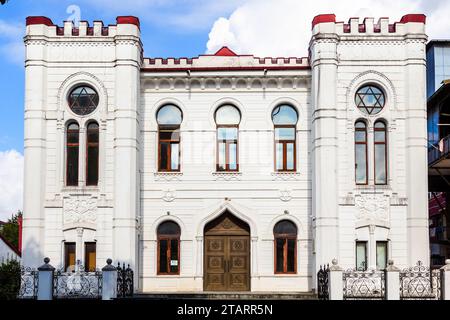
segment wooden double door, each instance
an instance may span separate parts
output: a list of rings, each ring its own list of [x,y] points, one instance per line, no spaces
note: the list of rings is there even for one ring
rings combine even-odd
[[[204,256],[204,291],[250,291],[250,236],[249,229],[247,225],[230,214],[226,213],[205,227]]]

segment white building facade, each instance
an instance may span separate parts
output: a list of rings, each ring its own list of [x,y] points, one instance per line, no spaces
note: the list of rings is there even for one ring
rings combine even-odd
[[[389,258],[399,267],[411,266],[418,260],[429,262],[427,182],[425,15],[405,15],[400,22],[389,24],[389,19],[350,19],[349,23],[337,22],[333,14],[314,17],[308,58],[259,58],[249,55],[238,55],[225,47],[213,55],[201,55],[195,58],[144,58],[139,21],[136,17],[117,17],[117,25],[81,22],[77,28],[70,21],[59,27],[46,17],[27,17],[26,47],[24,224],[23,229],[23,263],[37,267],[47,255],[55,267],[67,268],[79,263],[87,269],[103,266],[107,258],[130,264],[135,272],[137,289],[144,292],[173,291],[310,291],[316,287],[315,275],[320,265],[328,263],[335,257],[344,268],[383,268]]]

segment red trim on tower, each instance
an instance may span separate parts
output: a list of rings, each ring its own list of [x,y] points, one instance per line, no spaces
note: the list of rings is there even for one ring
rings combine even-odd
[[[47,26],[52,26],[54,25],[51,19],[48,18],[44,16],[28,16],[30,17],[26,17],[26,26],[31,25],[36,25],[43,24]]]
[[[131,24],[136,25],[140,30],[140,23],[139,18],[138,18],[134,16],[118,16],[116,19],[117,24]]]
[[[217,51],[214,55],[215,56],[237,56],[237,54],[227,47],[225,46],[222,47],[222,48]]]
[[[22,235],[23,223],[23,219],[22,215],[19,215],[18,220],[18,229],[19,227],[18,234],[18,250],[20,253],[21,255],[22,251]]]
[[[323,14],[315,16],[312,22],[312,30],[317,24],[321,23],[336,22],[336,15],[334,14]]]
[[[423,14],[408,14],[404,16],[401,19],[400,23],[407,23],[411,22],[416,23],[421,23],[425,24],[426,22],[426,16]]]

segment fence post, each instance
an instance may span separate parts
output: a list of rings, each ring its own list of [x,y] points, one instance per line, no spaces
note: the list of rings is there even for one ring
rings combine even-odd
[[[103,275],[102,276],[102,300],[111,300],[117,298],[117,268],[112,265],[112,261],[111,259],[107,259],[107,264],[106,266],[102,268]]]
[[[49,264],[50,260],[47,256],[44,260],[44,264],[38,268],[38,287],[37,300],[53,300],[53,277],[55,268]]]
[[[440,269],[441,273],[441,299],[444,300],[450,300],[450,259],[448,259],[444,262],[447,264]]]
[[[394,266],[394,261],[389,259],[388,264],[388,265],[385,272],[386,274],[385,280],[386,282],[386,300],[400,300],[400,269]]]
[[[332,300],[343,300],[343,273],[342,269],[338,264],[338,263],[337,259],[333,259],[332,262],[332,266],[330,266],[329,271],[329,299]]]

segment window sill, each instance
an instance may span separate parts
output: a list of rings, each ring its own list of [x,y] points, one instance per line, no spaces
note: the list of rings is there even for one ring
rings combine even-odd
[[[376,185],[371,184],[367,185],[355,185],[355,190],[359,190],[366,191],[364,190],[371,191],[375,191],[380,190],[378,191],[387,190],[392,190],[391,185],[387,184],[388,185]]]
[[[73,192],[78,193],[95,192],[99,192],[100,190],[98,186],[65,186],[60,190],[63,192],[69,192],[67,193]]]

